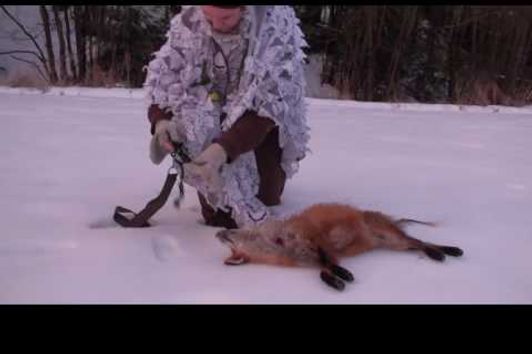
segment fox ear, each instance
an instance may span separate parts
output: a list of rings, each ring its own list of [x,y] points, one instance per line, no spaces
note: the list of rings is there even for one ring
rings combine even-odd
[[[224,264],[229,265],[239,265],[243,264],[248,263],[249,260],[245,257],[241,255],[231,255],[231,256],[227,258],[224,262]]]

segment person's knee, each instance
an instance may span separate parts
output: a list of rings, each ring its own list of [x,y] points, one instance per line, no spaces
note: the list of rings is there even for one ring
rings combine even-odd
[[[257,197],[264,205],[269,206],[273,206],[281,204],[281,197],[284,190],[285,182],[284,176],[279,176],[280,178],[268,181],[265,180],[261,181],[261,185]]]
[[[280,196],[262,196],[264,197],[259,196],[259,200],[261,200],[265,206],[275,206],[280,204],[281,203],[281,199]]]

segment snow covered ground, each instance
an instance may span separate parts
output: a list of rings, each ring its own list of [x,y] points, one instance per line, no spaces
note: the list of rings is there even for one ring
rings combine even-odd
[[[160,191],[169,162],[154,167],[148,159],[149,132],[141,92],[125,90],[55,89],[44,95],[38,92],[0,88],[0,106],[0,303],[368,303],[532,303],[532,108],[464,107],[445,105],[385,104],[309,99],[309,122],[312,129],[311,154],[304,160],[296,177],[288,182],[280,213],[292,213],[316,202],[335,201],[383,211],[397,216],[439,221],[440,227],[410,226],[411,234],[424,240],[462,247],[466,255],[457,259],[450,257],[443,263],[434,262],[421,254],[378,250],[342,261],[357,279],[341,293],[329,288],[319,279],[318,270],[257,265],[229,267],[222,264],[229,251],[213,237],[217,229],[200,224],[199,205],[194,191],[187,188],[184,206],[178,211],[169,203],[154,218],[155,227],[144,229],[124,229],[113,225],[111,215],[116,204],[139,210]]]

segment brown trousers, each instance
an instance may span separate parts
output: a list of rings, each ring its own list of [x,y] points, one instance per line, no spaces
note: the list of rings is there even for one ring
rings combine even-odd
[[[279,131],[271,119],[258,116],[254,111],[248,111],[235,122],[231,128],[212,141],[221,144],[228,156],[228,164],[240,155],[250,151],[254,151],[260,180],[257,198],[267,206],[279,205],[286,181],[286,175],[281,166],[281,158],[282,150],[279,145]],[[236,228],[237,226],[230,213],[219,210],[214,210],[198,192],[202,215],[207,225],[228,228]],[[155,123],[161,119],[171,119],[171,115],[165,114],[153,104],[148,111],[148,117],[152,125],[151,130],[153,135]]]

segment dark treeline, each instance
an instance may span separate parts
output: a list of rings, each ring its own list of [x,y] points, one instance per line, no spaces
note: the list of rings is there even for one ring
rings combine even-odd
[[[322,81],[339,89],[344,97],[366,101],[405,101],[519,105],[532,102],[532,6],[347,6],[337,5],[309,6],[294,6],[310,45],[309,54],[320,55],[323,62]],[[145,77],[143,67],[150,59],[150,55],[164,42],[170,19],[180,11],[180,6],[113,6],[109,5],[69,6],[39,6],[46,46],[35,53],[50,84],[76,84],[96,86],[122,84],[129,87],[140,87]]]
[[[335,86],[348,96],[357,100],[378,101],[401,101],[412,99],[422,102],[436,102],[494,104],[521,104],[532,101],[532,6],[296,6],[310,43],[312,53],[323,54],[324,64],[321,81]]]
[[[68,33],[74,30],[75,48],[68,44],[69,58],[76,58],[68,63],[69,73],[65,69],[59,79],[64,82],[98,86],[103,85],[108,85],[121,82],[130,87],[140,87],[144,79],[142,68],[148,61],[151,53],[161,45],[170,19],[176,11],[176,6],[161,6],[148,8],[141,6],[133,6],[89,5],[87,6],[52,6],[55,11],[63,11],[63,23],[56,18],[55,22],[58,36],[63,36],[68,43],[69,37]],[[59,62],[62,67],[67,67],[66,56],[62,56]]]

